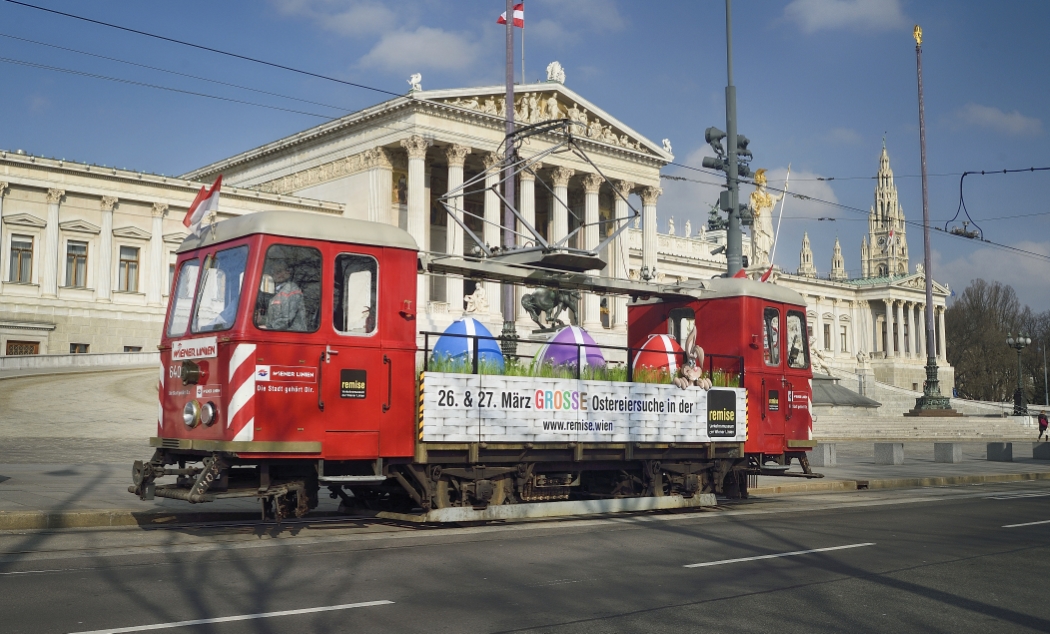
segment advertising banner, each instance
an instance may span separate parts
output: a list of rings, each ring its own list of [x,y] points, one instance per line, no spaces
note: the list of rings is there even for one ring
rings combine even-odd
[[[706,391],[698,387],[683,389],[670,385],[530,377],[461,374],[427,372],[423,397],[423,441],[431,442],[743,442],[746,437],[746,391],[741,388],[716,388]]]

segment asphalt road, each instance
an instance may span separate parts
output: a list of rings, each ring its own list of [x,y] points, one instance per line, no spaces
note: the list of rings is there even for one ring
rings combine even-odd
[[[1050,632],[1050,544],[1050,483],[1030,483],[780,497],[694,513],[447,528],[425,528],[370,521],[186,528],[0,533],[0,612],[3,632],[46,633],[159,631],[231,634],[249,632],[927,632]],[[159,625],[200,620],[205,622],[155,629]]]

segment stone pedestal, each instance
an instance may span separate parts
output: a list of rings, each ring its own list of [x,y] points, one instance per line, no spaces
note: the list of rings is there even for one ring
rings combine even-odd
[[[903,443],[874,443],[874,458],[876,464],[893,465],[903,465],[904,455]]]
[[[989,461],[1008,462],[1013,462],[1012,447],[1013,443],[993,442],[987,444],[987,458]]]
[[[1033,453],[1033,459],[1042,460],[1050,460],[1050,442],[1035,442],[1032,447]]]
[[[934,460],[938,463],[958,463],[962,462],[962,446],[957,443],[934,443]]]
[[[811,466],[818,467],[832,467],[837,466],[837,458],[836,445],[833,443],[819,443],[813,451],[807,452],[809,462]]]

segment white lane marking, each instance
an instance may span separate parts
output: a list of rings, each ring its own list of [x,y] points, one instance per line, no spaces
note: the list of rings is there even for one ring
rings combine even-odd
[[[764,555],[733,559],[685,565],[686,568],[692,568],[714,566],[735,563],[767,559],[795,556],[814,553],[825,552],[863,547],[875,545],[875,543],[860,543],[848,545],[806,550]]]
[[[1021,498],[1038,497],[1043,497],[1050,496],[1050,493],[1014,493],[998,496],[991,496],[986,499],[999,500],[1008,500]]]
[[[72,633],[73,634],[120,634],[153,630],[166,629],[196,625],[249,620],[314,613],[321,612],[393,604],[393,601],[385,600],[366,602],[273,612],[203,619],[157,624],[137,626]]]
[[[1039,521],[1023,523],[1007,525],[1002,526],[1002,528],[1009,528],[1022,527],[1036,525],[1046,524],[1050,524],[1050,520],[1045,520],[1043,521]]]

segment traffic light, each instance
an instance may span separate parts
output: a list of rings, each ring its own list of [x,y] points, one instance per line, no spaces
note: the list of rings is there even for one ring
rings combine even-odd
[[[729,163],[721,141],[726,137],[726,133],[715,127],[710,127],[705,130],[705,140],[712,148],[716,157],[703,157],[702,164],[704,168],[728,172]],[[751,175],[749,164],[753,156],[748,147],[750,141],[745,135],[737,135],[736,150],[738,161],[738,176],[747,177]]]

